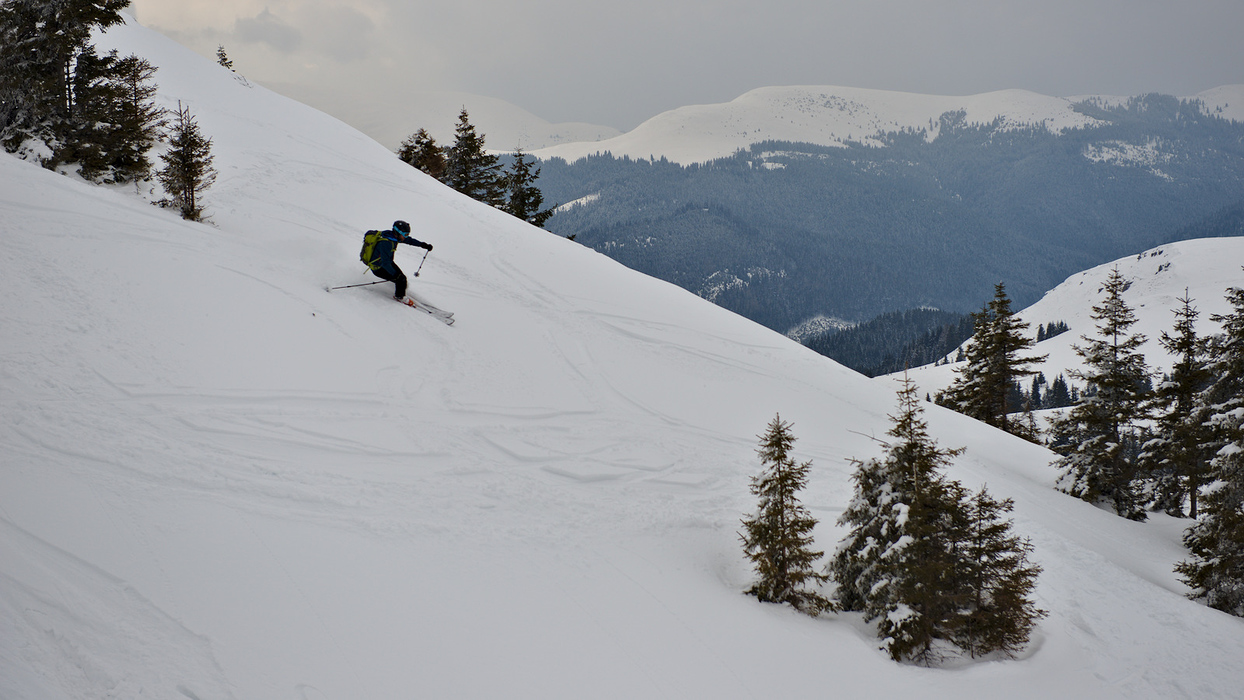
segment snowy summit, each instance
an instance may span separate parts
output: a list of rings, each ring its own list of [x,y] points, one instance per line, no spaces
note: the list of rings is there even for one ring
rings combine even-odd
[[[267,91],[131,22],[99,37],[98,47],[136,53],[159,67],[160,105],[188,104],[212,143],[219,180],[202,198],[212,225],[187,223],[125,188],[104,188],[0,156],[0,580],[0,698],[723,698],[1225,698],[1239,695],[1244,622],[1190,601],[1173,572],[1183,523],[1160,516],[1138,525],[1054,491],[1050,452],[931,406],[929,429],[942,446],[966,446],[950,476],[1015,501],[1015,531],[1031,539],[1041,574],[1035,602],[1049,612],[1022,658],[932,669],[894,664],[858,615],[810,617],[744,595],[753,577],[738,544],[740,519],[755,508],[747,483],[758,468],[755,437],[778,412],[794,425],[797,458],[813,461],[804,502],[818,519],[817,545],[830,551],[843,533],[834,524],[851,495],[849,458],[877,456],[897,387],[879,385],[753,323],[449,190],[396,159],[389,150],[332,118]],[[401,218],[435,248],[412,287],[415,294],[457,313],[451,328],[394,303],[386,285],[325,293],[324,286],[368,281],[357,259],[362,233]]]
[[[938,136],[943,115],[961,113],[965,124],[997,124],[1001,129],[1040,125],[1053,132],[1092,127],[1097,120],[1076,110],[1075,104],[1089,100],[1100,104],[1121,103],[1127,98],[1099,96],[1051,97],[1023,90],[1005,90],[969,96],[941,96],[833,86],[787,86],[755,89],[727,103],[681,107],[653,117],[630,132],[598,141],[561,144],[533,151],[539,158],[561,158],[571,162],[600,152],[633,159],[664,158],[683,165],[727,157],[756,143],[767,141],[795,142],[837,147],[852,142],[877,145],[882,134],[906,130],[925,130],[929,139]],[[1187,99],[1199,99],[1205,112],[1244,122],[1244,84],[1218,88]]]

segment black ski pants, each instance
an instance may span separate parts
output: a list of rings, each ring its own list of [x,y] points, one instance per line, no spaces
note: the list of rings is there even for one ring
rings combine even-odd
[[[390,263],[391,271],[381,268],[377,269],[373,268],[372,273],[382,279],[395,282],[395,298],[400,299],[405,296],[408,282],[407,277],[395,263]]]

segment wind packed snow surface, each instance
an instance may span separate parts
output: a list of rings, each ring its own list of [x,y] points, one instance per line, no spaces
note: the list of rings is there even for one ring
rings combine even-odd
[[[1016,500],[1016,529],[1032,539],[1042,574],[1036,602],[1049,611],[1024,658],[930,669],[892,664],[879,649],[872,630],[851,614],[814,619],[743,595],[752,578],[736,540],[740,516],[754,508],[746,484],[757,468],[754,437],[777,412],[795,424],[797,456],[815,461],[805,502],[821,520],[818,545],[830,550],[841,533],[832,525],[851,495],[847,458],[878,455],[896,387],[881,386],[698,298],[450,192],[345,125],[255,86],[134,24],[109,30],[99,45],[137,52],[159,66],[160,101],[188,104],[212,142],[220,177],[205,198],[214,226],[185,223],[123,188],[101,188],[3,156],[0,167],[0,698],[32,698],[698,698],[916,697],[931,698],[1202,698],[1239,696],[1244,622],[1186,600],[1170,568],[1181,556],[1178,521],[1129,522],[1054,492],[1047,451],[930,407],[930,429],[943,445],[968,447],[952,476]],[[325,293],[324,285],[366,282],[356,261],[361,232],[404,217],[435,249],[412,288],[428,300],[458,313],[452,328],[392,303],[387,285]],[[414,254],[404,247],[398,261],[413,270]]]

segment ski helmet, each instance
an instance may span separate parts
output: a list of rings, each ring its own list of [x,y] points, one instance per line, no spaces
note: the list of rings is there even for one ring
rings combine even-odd
[[[402,220],[398,220],[393,223],[393,230],[401,233],[405,235],[409,235],[411,231],[410,224]]]

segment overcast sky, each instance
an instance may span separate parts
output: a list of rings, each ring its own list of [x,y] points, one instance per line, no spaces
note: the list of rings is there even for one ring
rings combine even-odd
[[[1224,84],[1244,83],[1244,0],[624,0],[134,0],[132,9],[139,21],[210,57],[222,43],[239,71],[260,83],[309,85],[380,104],[395,90],[449,90],[502,98],[552,122],[590,122],[627,130],[665,110],[685,105],[728,101],[753,88],[775,85],[835,85],[949,95],[1017,88],[1058,96],[1160,92],[1184,96]]]

